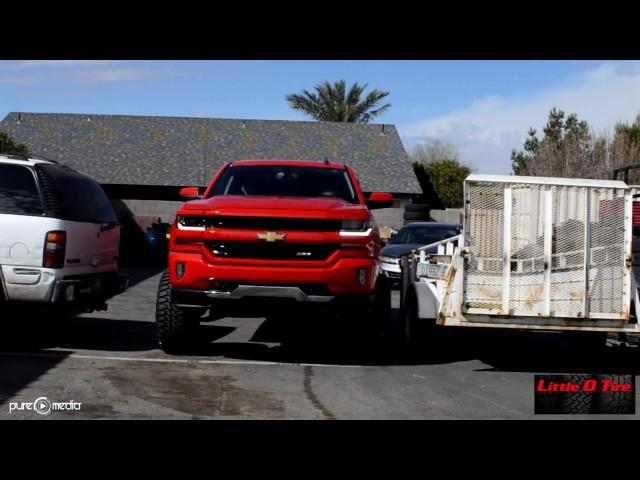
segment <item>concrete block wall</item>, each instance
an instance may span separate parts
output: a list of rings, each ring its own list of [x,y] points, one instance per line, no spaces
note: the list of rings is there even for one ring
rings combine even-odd
[[[376,222],[380,228],[387,227],[397,230],[403,226],[404,222],[403,217],[405,205],[411,202],[411,200],[407,198],[395,198],[393,208],[378,209],[371,211],[374,217]]]
[[[123,202],[136,217],[151,217],[155,219],[160,218],[162,223],[171,223],[175,218],[176,211],[183,202],[177,201],[147,200],[123,200]]]
[[[449,208],[442,210],[431,210],[430,214],[433,219],[438,222],[444,223],[461,224],[462,222],[463,209],[459,208]]]

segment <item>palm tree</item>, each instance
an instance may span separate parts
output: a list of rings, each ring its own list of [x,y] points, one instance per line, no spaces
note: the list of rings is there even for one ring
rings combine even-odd
[[[344,80],[339,80],[332,85],[326,81],[314,87],[316,94],[305,90],[300,94],[287,95],[286,99],[291,107],[295,110],[301,111],[319,121],[362,123],[367,123],[387,110],[392,105],[388,103],[379,107],[375,108],[383,98],[387,97],[390,93],[374,89],[362,98],[363,93],[368,84],[362,86],[357,83],[353,84],[347,92]]]

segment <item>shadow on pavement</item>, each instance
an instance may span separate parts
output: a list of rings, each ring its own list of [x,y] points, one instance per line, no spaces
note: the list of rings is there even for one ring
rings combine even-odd
[[[164,267],[124,267],[120,269],[120,272],[129,276],[129,282],[128,289],[156,275],[158,275],[163,271]]]
[[[477,371],[510,371],[559,373],[566,372],[601,373],[640,373],[640,349],[637,345],[628,347],[609,346],[599,349],[583,349],[572,347],[561,333],[462,328],[438,328],[422,337],[412,349],[377,333],[367,318],[359,318],[353,314],[338,315],[310,309],[281,308],[267,316],[248,341],[224,340],[236,327],[215,324],[221,315],[210,317],[211,322],[200,325],[192,347],[183,355],[219,357],[234,359],[288,363],[314,363],[344,365],[433,365],[475,360],[483,362],[486,366]],[[0,341],[0,352],[24,352],[56,347],[72,350],[89,350],[119,352],[151,351],[158,348],[155,322],[85,316],[67,319],[62,325],[37,317],[26,317],[4,331]],[[253,316],[264,318],[264,311]],[[396,320],[398,311],[394,310]]]
[[[25,357],[18,355],[0,355],[0,407],[3,409],[2,414],[6,413],[3,406],[8,403],[11,398],[17,395],[26,387],[34,382],[65,359],[66,354],[60,354],[62,355],[37,357]],[[21,398],[20,401],[33,401],[35,398]]]
[[[86,316],[69,318],[62,321],[50,322],[40,319],[24,319],[9,330],[4,331],[0,343],[0,352],[30,352],[53,348],[63,348],[71,350],[89,350],[118,352],[150,351],[158,348],[155,322],[105,318]],[[209,341],[214,341],[227,335],[236,328],[230,327],[210,325],[205,324],[200,326],[199,335]]]
[[[287,314],[268,315],[248,342],[226,342],[222,339],[200,335],[199,343],[184,354],[199,356],[222,356],[236,359],[290,363],[315,363],[345,365],[351,364],[376,366],[389,365],[416,365],[443,364],[464,361],[479,360],[488,366],[477,371],[511,371],[560,373],[565,372],[602,373],[640,373],[640,348],[633,346],[626,347],[611,345],[600,348],[585,348],[570,344],[562,333],[519,331],[454,327],[438,328],[422,336],[412,349],[375,333],[363,319],[331,318],[309,312],[287,312]]]

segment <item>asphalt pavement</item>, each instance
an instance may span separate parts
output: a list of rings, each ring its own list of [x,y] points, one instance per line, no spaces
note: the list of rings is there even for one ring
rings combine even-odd
[[[542,373],[640,373],[640,349],[637,345],[623,346],[611,337],[605,350],[597,354],[570,350],[563,334],[482,329],[445,328],[424,339],[412,353],[365,329],[367,319],[328,315],[309,309],[297,310],[285,305],[266,316],[249,316],[245,318],[213,317],[201,325],[193,350],[182,356],[164,354],[156,345],[154,317],[156,289],[161,272],[156,269],[131,269],[132,284],[128,291],[111,300],[108,312],[94,312],[69,319],[55,328],[44,315],[21,314],[3,315],[4,328],[0,334],[0,419],[457,419],[640,418],[640,408],[636,397],[636,415],[548,416],[534,415],[534,375]],[[35,412],[34,401],[44,397],[51,407],[48,414]],[[398,295],[395,291],[393,297],[397,315]]]

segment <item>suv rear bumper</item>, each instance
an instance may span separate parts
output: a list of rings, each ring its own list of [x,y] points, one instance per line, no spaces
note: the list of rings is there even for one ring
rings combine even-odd
[[[73,303],[102,305],[109,298],[125,290],[128,283],[128,277],[113,271],[94,274],[65,277],[61,270],[31,267],[17,267],[2,265],[0,272],[0,280],[5,298],[12,302],[47,303]]]
[[[90,276],[59,280],[54,283],[53,291],[51,297],[51,303],[65,303],[70,302],[82,304],[93,304],[97,305],[116,295],[125,291],[128,284],[128,276],[120,274],[104,274],[100,275]]]

